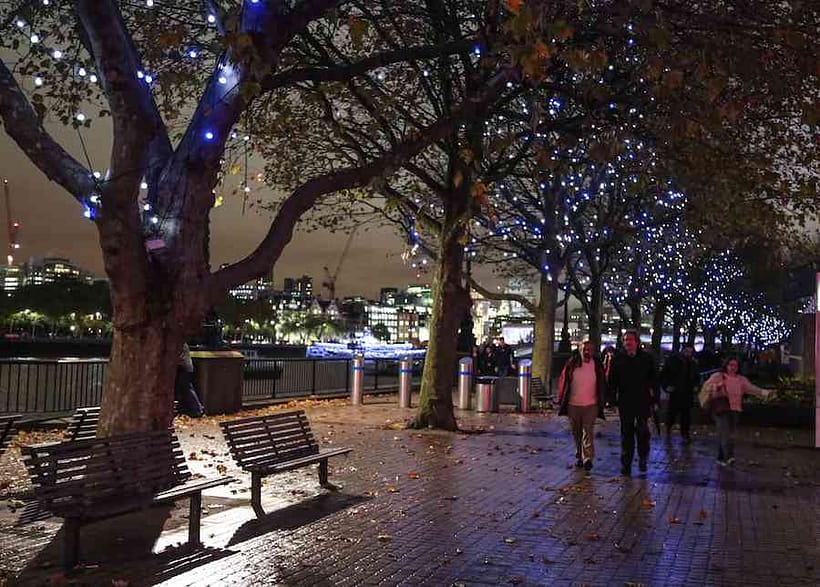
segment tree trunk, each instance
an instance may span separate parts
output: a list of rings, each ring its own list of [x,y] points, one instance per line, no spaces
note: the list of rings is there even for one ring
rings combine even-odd
[[[694,346],[696,338],[697,332],[697,322],[695,318],[690,321],[687,336],[687,345]]]
[[[546,275],[542,273],[540,283],[540,295],[534,318],[534,340],[532,356],[532,376],[541,378],[545,388],[549,388],[554,345],[555,317],[558,288],[556,283],[547,280]]]
[[[703,326],[703,334],[704,348],[709,348],[714,349],[715,345],[715,341],[717,334],[717,332],[715,328]]]
[[[675,353],[680,352],[681,348],[681,330],[683,326],[683,319],[679,310],[676,310],[673,315],[672,351]]]
[[[642,316],[641,311],[640,299],[636,298],[632,298],[628,301],[628,305],[630,309],[630,323],[631,327],[637,330],[640,335],[640,333]]]
[[[471,305],[469,290],[463,285],[463,265],[464,247],[462,243],[463,223],[456,221],[444,226],[439,241],[439,252],[433,289],[433,305],[431,310],[430,337],[425,358],[419,405],[415,420],[410,426],[417,428],[438,428],[448,430],[457,430],[452,401],[453,384],[458,362],[457,347],[458,328]]]
[[[590,309],[588,314],[589,326],[588,337],[593,346],[593,350],[596,354],[600,352],[602,333],[603,295],[603,287],[599,280],[598,282],[592,285],[590,292]]]
[[[172,425],[175,375],[180,350],[183,340],[181,332],[172,330],[165,321],[157,320],[144,326],[125,329],[115,328],[112,346],[107,384],[103,396],[99,431],[102,435],[119,434],[138,431],[165,429]]]
[[[661,357],[661,345],[662,341],[664,320],[666,311],[666,304],[661,301],[656,301],[653,316],[653,329],[651,343],[652,352],[658,362]]]

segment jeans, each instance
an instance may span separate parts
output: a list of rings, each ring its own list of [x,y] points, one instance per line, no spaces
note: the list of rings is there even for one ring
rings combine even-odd
[[[621,443],[622,447],[621,460],[623,467],[628,469],[631,468],[635,450],[635,441],[637,436],[637,450],[640,462],[645,462],[648,458],[650,446],[650,435],[647,422],[647,417],[628,412],[621,412],[620,416],[621,432]]]
[[[192,374],[182,368],[178,368],[176,375],[174,396],[179,405],[179,413],[193,417],[201,417],[205,411],[193,387]]]
[[[740,413],[735,411],[730,411],[722,415],[712,415],[716,426],[718,445],[718,460],[725,460],[734,457],[734,439]]]
[[[594,427],[598,412],[598,408],[596,404],[585,406],[575,406],[570,404],[568,407],[568,415],[571,425],[576,447],[576,458],[585,461],[591,461],[594,457]]]

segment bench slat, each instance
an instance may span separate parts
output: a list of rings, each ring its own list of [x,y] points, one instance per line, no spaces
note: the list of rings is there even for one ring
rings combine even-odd
[[[328,458],[346,454],[353,450],[350,448],[341,448],[339,449],[332,449],[324,450],[319,453],[283,462],[269,462],[271,463],[260,462],[251,466],[248,470],[260,472],[264,471],[271,472],[284,472],[319,462]]]

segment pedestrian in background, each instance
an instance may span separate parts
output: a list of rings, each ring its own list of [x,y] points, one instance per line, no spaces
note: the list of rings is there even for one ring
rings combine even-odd
[[[717,463],[722,467],[735,463],[734,444],[739,417],[742,410],[742,401],[745,394],[768,396],[772,391],[760,388],[751,383],[747,378],[739,374],[740,363],[737,358],[732,357],[726,361],[721,371],[713,374],[704,384],[704,388],[709,395],[710,399],[708,405],[716,425],[718,445]]]
[[[175,399],[178,403],[180,413],[191,417],[198,418],[205,414],[205,410],[199,399],[193,386],[193,380],[194,368],[190,353],[189,347],[187,343],[183,343],[182,349],[179,355],[175,379],[175,390],[174,388]]]
[[[694,400],[694,395],[700,381],[699,368],[694,358],[694,349],[692,345],[687,344],[683,348],[681,353],[670,356],[663,368],[661,374],[662,385],[669,390],[669,399],[666,416],[666,438],[671,440],[671,430],[678,419],[680,423],[680,431],[684,444],[690,444],[690,415]]]
[[[636,438],[640,472],[646,472],[648,465],[649,447],[649,438],[648,419],[657,400],[659,390],[655,362],[651,355],[639,348],[639,338],[637,330],[626,330],[622,336],[623,349],[615,355],[609,375],[608,388],[612,403],[618,407],[621,427],[621,475],[630,476],[635,450]]]
[[[599,359],[593,356],[592,345],[589,340],[584,340],[581,346],[580,352],[576,351],[565,365],[559,377],[558,388],[559,415],[567,415],[570,421],[576,449],[576,467],[583,468],[588,471],[592,469],[594,456],[594,427],[596,418],[604,419],[604,409],[606,382],[603,365]]]

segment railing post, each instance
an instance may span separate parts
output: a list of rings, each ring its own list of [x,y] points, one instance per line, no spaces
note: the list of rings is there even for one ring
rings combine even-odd
[[[399,407],[404,408],[411,408],[411,385],[410,376],[412,372],[410,357],[403,357],[399,363]]]
[[[363,355],[355,355],[352,362],[352,376],[353,382],[351,394],[351,401],[352,405],[361,405],[363,400],[364,359]]]
[[[311,391],[311,395],[316,395],[316,367],[317,359],[313,359],[311,360],[312,366],[312,376]]]
[[[520,411],[527,414],[530,410],[531,400],[531,387],[532,365],[532,361],[526,359],[519,362],[518,373],[518,391]]]
[[[379,368],[379,359],[375,359],[374,362],[374,391],[378,390]]]

